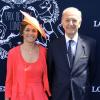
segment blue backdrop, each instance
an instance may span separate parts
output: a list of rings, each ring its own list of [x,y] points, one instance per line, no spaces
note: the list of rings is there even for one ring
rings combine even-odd
[[[45,30],[47,34],[47,41],[44,40],[40,37],[37,42],[41,43],[42,45],[47,46],[47,43],[51,40],[56,38],[63,34],[63,32],[62,28],[60,24],[61,14],[63,10],[67,7],[72,6],[79,8],[82,11],[83,19],[82,25],[79,31],[80,34],[83,34],[91,37],[97,40],[96,63],[97,61],[96,70],[96,75],[95,80],[92,87],[91,88],[91,100],[99,100],[100,96],[100,54],[100,12],[99,14],[100,6],[100,1],[98,0],[0,0],[0,100],[4,100],[4,94],[5,86],[4,88],[6,73],[6,60],[8,51],[13,47],[21,43],[20,35],[19,30],[20,23],[23,17],[20,12],[20,9],[29,13],[33,16],[37,18],[40,22]]]

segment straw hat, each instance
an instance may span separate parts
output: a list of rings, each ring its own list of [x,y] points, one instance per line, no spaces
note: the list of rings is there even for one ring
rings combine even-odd
[[[46,38],[46,35],[44,30],[41,26],[38,21],[35,17],[33,17],[27,13],[23,11],[20,10],[20,11],[24,16],[23,22],[24,21],[30,24],[37,29],[44,38]]]

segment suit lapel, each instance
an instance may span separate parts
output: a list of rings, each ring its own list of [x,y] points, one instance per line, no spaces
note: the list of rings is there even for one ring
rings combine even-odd
[[[65,37],[63,36],[60,41],[59,43],[61,52],[61,56],[62,55],[64,59],[63,60],[64,63],[66,63],[66,66],[64,67],[67,67],[63,69],[69,68],[68,69],[70,70],[67,57],[67,47]]]
[[[77,69],[77,65],[78,61],[80,58],[80,56],[81,58],[84,53],[85,47],[87,46],[85,46],[83,41],[79,36],[78,41],[78,42],[76,50],[75,57],[72,69],[72,73],[73,72]]]

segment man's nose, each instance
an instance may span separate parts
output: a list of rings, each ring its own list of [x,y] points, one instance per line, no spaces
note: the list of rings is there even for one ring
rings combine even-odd
[[[71,19],[69,22],[70,25],[73,25],[73,21]]]

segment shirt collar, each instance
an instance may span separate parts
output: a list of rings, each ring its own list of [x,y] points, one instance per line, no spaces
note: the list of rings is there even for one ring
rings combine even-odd
[[[73,40],[76,44],[78,40],[78,33],[76,33],[74,37],[71,39],[65,34],[66,43],[68,43],[69,40]]]

